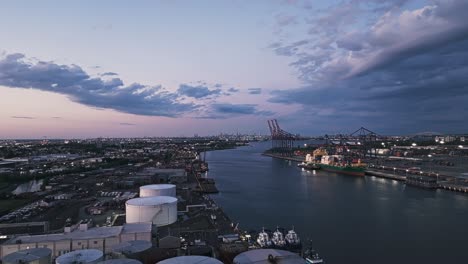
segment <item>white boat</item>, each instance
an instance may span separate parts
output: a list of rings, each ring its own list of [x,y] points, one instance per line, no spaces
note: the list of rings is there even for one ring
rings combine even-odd
[[[271,240],[275,247],[285,247],[286,245],[286,239],[285,241],[283,233],[279,231],[278,226],[275,232],[274,232]]]
[[[286,243],[291,247],[298,247],[301,245],[301,241],[299,237],[295,231],[293,226],[293,228],[292,229],[288,231],[288,232],[285,236]]]
[[[258,234],[257,242],[259,246],[263,248],[270,247],[272,245],[272,241],[271,241],[267,232],[265,232],[264,228],[261,230],[263,231]]]

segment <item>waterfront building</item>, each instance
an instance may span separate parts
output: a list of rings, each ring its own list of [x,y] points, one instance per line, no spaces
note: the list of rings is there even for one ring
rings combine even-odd
[[[123,242],[137,240],[151,241],[152,237],[152,223],[127,223],[122,226],[102,227],[87,228],[84,225],[77,229],[73,230],[66,230],[71,232],[69,232],[40,235],[24,235],[11,238],[0,246],[0,259],[4,256],[20,250],[35,248],[48,248],[52,250],[52,257],[55,258],[59,256],[75,250],[88,249],[94,249],[101,250],[105,254],[112,251],[112,247]]]

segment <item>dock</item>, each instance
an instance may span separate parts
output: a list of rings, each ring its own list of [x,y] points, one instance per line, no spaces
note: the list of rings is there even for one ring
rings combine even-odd
[[[404,176],[399,175],[395,174],[386,173],[373,170],[368,169],[365,171],[365,175],[372,176],[389,179],[400,181],[406,181],[406,177]]]

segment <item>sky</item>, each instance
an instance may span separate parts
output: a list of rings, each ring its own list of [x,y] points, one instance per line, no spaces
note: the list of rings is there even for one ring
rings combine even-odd
[[[212,135],[222,133],[268,133],[267,119],[277,119],[283,130],[304,135],[317,135],[352,132],[363,126],[382,135],[411,134],[425,132],[466,133],[468,126],[468,26],[464,18],[468,11],[468,0],[339,0],[189,1],[35,1],[9,0],[0,2],[0,138],[66,138]]]

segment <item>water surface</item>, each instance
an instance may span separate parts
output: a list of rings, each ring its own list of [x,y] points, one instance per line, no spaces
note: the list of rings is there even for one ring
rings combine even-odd
[[[297,168],[295,163],[267,157],[260,155],[264,150],[270,147],[270,142],[261,142],[237,149],[208,152],[206,158],[209,163],[209,177],[215,177],[220,194],[214,195],[214,199],[241,228],[246,230],[259,229],[263,226],[273,228],[278,225],[286,228],[294,225],[302,239],[312,238],[316,249],[330,263],[468,263],[468,195],[440,190],[432,191],[405,186],[403,183],[371,177],[356,177],[319,171],[315,174]]]

